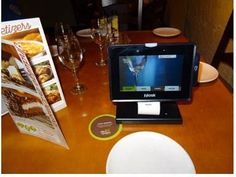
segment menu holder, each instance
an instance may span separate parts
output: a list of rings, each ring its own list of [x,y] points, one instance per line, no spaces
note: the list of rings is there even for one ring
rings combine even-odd
[[[55,68],[43,30],[41,23],[39,18],[31,18],[33,19],[28,19],[4,22],[2,22],[1,29],[2,46],[1,75],[2,98],[9,112],[20,132],[36,136],[68,148],[68,146],[60,129],[55,118],[52,110],[57,111],[67,106],[64,97],[58,77]]]

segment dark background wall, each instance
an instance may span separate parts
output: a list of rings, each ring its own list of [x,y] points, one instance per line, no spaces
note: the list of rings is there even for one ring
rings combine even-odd
[[[12,4],[17,6],[22,14],[17,18],[27,18],[40,17],[42,23],[45,28],[54,26],[55,22],[59,21],[63,21],[71,25],[76,25],[76,21],[73,9],[70,0],[19,0],[2,0],[2,4],[6,4],[1,8],[9,8],[8,6]],[[2,19],[6,18],[7,20],[7,14],[2,14]],[[7,10],[2,9],[2,13],[7,13]],[[8,10],[8,14],[10,10]]]

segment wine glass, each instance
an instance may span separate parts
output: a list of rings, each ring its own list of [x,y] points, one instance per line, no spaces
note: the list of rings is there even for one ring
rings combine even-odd
[[[108,63],[107,62],[104,58],[104,55],[103,50],[105,45],[107,41],[108,34],[108,30],[106,21],[101,21],[103,20],[99,19],[98,20],[97,26],[93,27],[91,30],[91,34],[92,34],[91,36],[95,43],[99,46],[100,54],[100,58],[96,63],[97,66],[104,66]]]
[[[83,60],[83,52],[81,48],[78,40],[71,30],[69,30],[67,34],[65,30],[61,35],[57,33],[56,35],[56,39],[58,51],[58,57],[60,62],[66,67],[70,70],[72,71],[75,82],[75,86],[74,86],[71,91],[73,93],[71,94],[78,95],[84,92],[85,88],[85,86],[79,83],[79,79],[78,78],[77,73],[81,64]]]
[[[55,37],[55,41],[57,42],[57,38],[61,36],[67,37],[65,36],[70,35],[74,37],[75,39],[76,37],[73,32],[71,28],[68,24],[64,24],[63,22],[57,22],[55,25],[55,30],[54,28],[55,32],[54,30]],[[81,47],[83,53],[85,53],[86,50],[84,50],[86,49]],[[78,40],[79,46],[80,44]]]

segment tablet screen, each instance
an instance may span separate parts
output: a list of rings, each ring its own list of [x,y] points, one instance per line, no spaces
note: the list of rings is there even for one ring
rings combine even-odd
[[[109,47],[109,70],[111,99],[114,101],[140,101],[144,100],[147,101],[151,100],[160,101],[185,100],[190,99],[192,86],[193,72],[193,66],[196,48],[194,44],[190,43],[177,43],[173,44],[159,44],[154,47],[146,47],[145,44],[129,45],[118,45]]]

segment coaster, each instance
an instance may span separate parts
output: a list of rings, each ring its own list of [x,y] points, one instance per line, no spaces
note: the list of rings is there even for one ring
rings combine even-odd
[[[109,140],[115,138],[120,133],[122,129],[122,125],[120,124],[116,124],[115,117],[116,116],[108,114],[104,114],[96,117],[90,122],[89,127],[89,132],[92,137],[98,140]]]

